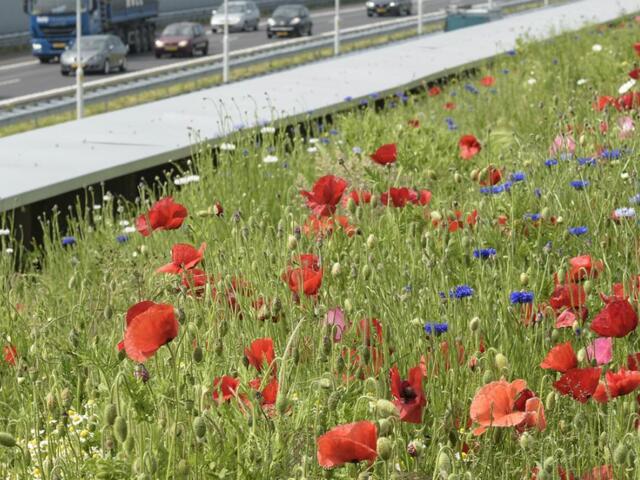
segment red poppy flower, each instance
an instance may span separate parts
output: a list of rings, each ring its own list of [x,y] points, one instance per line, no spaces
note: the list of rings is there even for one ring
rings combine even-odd
[[[369,421],[361,421],[354,423],[346,424],[335,427],[317,439],[317,457],[319,465],[325,468],[331,468],[340,466],[349,463],[355,463],[366,460],[372,463],[377,457],[377,428],[375,424]]]
[[[580,308],[586,304],[586,293],[582,285],[571,283],[565,284],[567,285],[557,284],[555,287],[549,300],[549,303],[553,309],[557,311],[563,308]]]
[[[439,95],[441,93],[441,89],[437,86],[432,86],[428,91],[429,96],[431,96],[431,97]]]
[[[178,336],[178,324],[173,306],[166,304],[158,304],[151,302],[142,302],[129,309],[127,313],[127,324],[124,339],[124,347],[127,354],[132,360],[142,363],[154,355],[159,348]]]
[[[553,385],[555,389],[563,395],[570,395],[576,400],[585,404],[594,393],[598,385],[601,372],[601,367],[593,368],[576,368],[566,371]]]
[[[465,160],[469,160],[476,155],[481,151],[481,145],[477,139],[474,135],[467,134],[462,136],[459,141],[460,157]]]
[[[457,107],[456,106],[454,102],[446,102],[443,106],[444,109],[447,110],[453,110]]]
[[[628,73],[628,76],[633,79],[636,80],[640,79],[640,69],[638,68],[636,68],[634,69]]]
[[[258,372],[261,372],[264,364],[269,368],[274,361],[275,357],[273,342],[272,338],[261,338],[253,341],[249,348],[244,349],[245,356],[250,365],[254,366]]]
[[[383,331],[381,322],[375,318],[369,319],[361,319],[357,326],[357,332],[360,337],[364,337],[365,342],[367,346],[376,345],[381,345],[383,341]],[[372,335],[372,332],[376,334]]]
[[[590,255],[583,255],[581,256],[574,257],[569,260],[570,268],[566,278],[566,283],[579,281],[588,278],[596,278],[600,272],[604,271],[604,263],[601,261],[593,261]]]
[[[603,465],[594,468],[589,472],[586,473],[581,476],[581,480],[614,480],[614,476],[613,467],[610,465]]]
[[[383,192],[381,195],[381,201],[383,205],[388,205],[391,203],[394,207],[398,208],[402,208],[412,199],[411,190],[405,187],[400,188],[390,188],[388,192]]]
[[[603,309],[596,315],[591,324],[590,328],[597,334],[604,337],[615,337],[620,338],[625,336],[636,328],[638,323],[638,316],[630,303],[625,299],[614,298],[613,300],[609,301]]]
[[[495,83],[495,78],[489,75],[482,78],[480,81],[481,84],[486,87],[490,87],[494,85]]]
[[[394,365],[390,370],[391,391],[394,398],[394,403],[400,415],[400,420],[410,423],[421,423],[423,411],[426,404],[426,400],[423,389],[422,382],[423,373],[420,367],[410,368],[407,380],[401,380],[397,366]]]
[[[629,92],[618,97],[617,101],[618,109],[631,110],[637,108],[640,104],[640,92]]]
[[[274,375],[270,381],[261,391],[262,381],[259,377],[249,382],[249,386],[254,390],[259,391],[259,397],[260,405],[264,407],[267,406],[271,406],[275,405],[277,398],[278,388],[278,384],[277,379]]]
[[[575,476],[572,472],[565,470],[563,467],[559,466],[557,468],[558,478],[561,480],[575,480]],[[532,475],[530,480],[538,480],[538,475],[540,471],[538,467],[534,467],[532,470]]]
[[[5,362],[11,366],[15,366],[18,357],[18,353],[16,347],[10,344],[8,344],[3,347],[3,357]]]
[[[627,357],[627,368],[630,370],[636,371],[640,371],[640,353],[632,353],[634,354],[629,354]]]
[[[171,263],[165,265],[157,269],[156,272],[165,273],[178,274],[185,270],[189,270],[195,267],[203,258],[204,251],[206,247],[206,243],[202,243],[199,249],[197,251],[192,245],[186,244],[176,244],[172,247],[171,254],[172,259]]]
[[[240,380],[227,375],[215,378],[213,385],[213,399],[216,403],[221,404],[228,401],[236,397],[240,384]]]
[[[563,373],[578,367],[578,360],[574,350],[570,342],[569,341],[552,348],[548,353],[543,361],[541,362],[540,367],[544,369],[551,369]]]
[[[499,183],[502,179],[503,175],[501,170],[497,168],[490,164],[485,171],[479,176],[479,183],[484,186],[491,185],[495,185]]]
[[[640,42],[635,42],[637,43],[634,43],[633,47],[637,55],[640,55]]]
[[[339,227],[348,237],[351,237],[357,233],[358,229],[349,223],[348,218],[344,216],[336,215],[332,217],[318,217],[311,215],[302,227],[303,233],[307,236],[326,237],[332,234]]]
[[[411,119],[407,122],[408,126],[409,126],[413,128],[419,128],[420,126],[420,121],[417,119]]]
[[[177,229],[181,227],[184,220],[188,215],[187,209],[182,205],[174,202],[172,197],[168,197],[158,201],[152,205],[151,209],[145,214],[139,216],[136,220],[136,229],[144,236],[149,236],[153,231],[160,230],[168,230]]]
[[[371,159],[376,163],[383,165],[388,165],[396,162],[397,158],[397,146],[395,143],[383,145],[376,150],[376,152],[371,155]]]
[[[205,292],[206,286],[210,279],[206,272],[197,268],[191,268],[193,269],[183,271],[181,284],[189,295],[196,297],[201,297]],[[215,296],[216,291],[212,287],[212,290]]]
[[[327,175],[322,177],[316,181],[312,188],[312,192],[301,190],[301,195],[307,199],[307,206],[312,210],[313,214],[319,217],[325,217],[333,214],[347,186],[347,182],[342,178],[331,175]]]
[[[628,394],[637,389],[640,385],[640,371],[628,370],[620,367],[619,372],[607,371],[605,375],[605,382],[600,382],[593,396],[594,400],[600,403],[605,403],[614,398]]]
[[[301,268],[289,268],[283,276],[284,281],[286,281],[291,291],[295,294],[299,296],[304,293],[304,295],[312,297],[316,296],[321,286],[323,277],[323,270],[303,267]]]
[[[350,199],[352,199],[356,206],[362,204],[360,203],[370,204],[372,196],[371,192],[362,190],[353,190],[347,195],[342,197],[342,205],[346,208]]]
[[[618,102],[613,96],[599,96],[597,101],[594,105],[594,109],[598,111],[602,111],[609,106],[613,106],[616,110],[620,110],[620,105],[619,107]]]
[[[470,417],[479,426],[473,431],[474,435],[481,435],[490,427],[514,427],[521,429],[535,427],[543,431],[546,427],[546,423],[543,406],[539,399],[531,392],[527,388],[526,382],[520,378],[510,383],[504,380],[492,382],[480,388],[473,399],[470,409]]]

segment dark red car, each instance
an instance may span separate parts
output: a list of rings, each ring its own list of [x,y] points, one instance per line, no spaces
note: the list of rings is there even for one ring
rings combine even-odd
[[[163,54],[192,56],[197,52],[207,55],[209,48],[209,41],[204,29],[200,24],[187,22],[169,24],[163,31],[161,35],[155,40],[155,54],[156,58],[160,58]]]

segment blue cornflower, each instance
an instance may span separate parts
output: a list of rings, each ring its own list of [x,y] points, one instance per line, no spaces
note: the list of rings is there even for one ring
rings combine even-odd
[[[450,96],[455,97],[457,96],[457,92],[455,91],[451,91],[450,94]]]
[[[506,55],[511,56],[515,56],[517,53],[515,49],[511,49],[513,50],[509,50],[505,52]]]
[[[513,182],[517,182],[524,181],[526,178],[526,174],[523,172],[514,172],[511,176],[511,181]]]
[[[495,248],[487,248],[485,249],[475,249],[473,252],[473,256],[476,258],[482,259],[486,259],[496,255],[496,253],[497,253]]]
[[[580,180],[575,180],[570,182],[570,184],[573,188],[577,190],[581,190],[589,186],[591,182],[584,180],[586,181]]]
[[[368,100],[366,99],[361,99],[360,101],[360,105],[363,106],[369,105],[368,104]]]
[[[576,227],[570,227],[568,228],[568,232],[573,235],[578,236],[586,234],[588,232],[588,228],[585,226],[580,226]]]
[[[479,92],[478,90],[473,84],[467,83],[464,88],[469,92],[473,94],[478,94]]]
[[[506,75],[510,73],[510,70],[508,69],[502,69],[502,71],[501,72]]]
[[[352,152],[357,155],[362,154],[362,148],[357,146],[353,146],[355,147],[352,147]]]
[[[349,102],[353,100],[353,97],[351,96],[346,96],[344,99],[344,101]]]
[[[249,150],[245,148],[242,152],[243,156],[248,156],[249,154]]]
[[[544,252],[546,253],[550,253],[552,249],[553,245],[552,241],[547,241],[544,246],[543,249]]]
[[[117,242],[122,244],[128,242],[129,238],[129,236],[125,234],[124,234],[116,236],[116,240]]]
[[[593,166],[597,163],[595,158],[587,157],[579,157],[578,159],[577,157],[578,164],[582,166]]]
[[[330,139],[325,137],[321,137],[323,138],[320,138],[320,143],[326,145],[330,144]]]
[[[474,289],[467,285],[460,285],[455,287],[451,291],[450,289],[449,296],[451,298],[455,298],[459,299],[467,297],[471,297],[474,293]]]
[[[402,288],[405,293],[411,293],[412,291],[412,286],[413,285],[409,284]]]
[[[629,198],[629,202],[633,204],[640,204],[640,193],[635,195],[634,196]]]
[[[377,92],[373,92],[375,93],[370,94],[370,98],[375,99],[377,99],[379,97],[379,93]]]
[[[531,291],[515,291],[510,293],[510,302],[513,304],[531,304],[534,299],[534,293]]]
[[[537,198],[541,198],[542,194],[542,192],[540,188],[536,188],[535,190],[534,188],[534,194]]]
[[[506,191],[509,191],[512,185],[512,182],[508,181],[498,185],[493,186],[481,187],[479,191],[481,194],[490,195],[495,194],[499,194]]]
[[[455,130],[458,128],[454,120],[450,117],[446,117],[445,120],[450,131]]]
[[[332,130],[329,130],[329,134],[334,136],[339,134],[338,130],[334,129],[330,129]]]
[[[550,159],[548,159],[544,162],[545,166],[550,167],[555,166],[558,164],[558,160],[554,158]]]
[[[448,331],[448,324],[446,323],[430,323],[432,322],[424,324],[424,329],[427,335],[439,335]]]
[[[534,221],[536,221],[540,220],[541,216],[541,214],[537,213],[528,213],[524,215],[524,218],[527,219]]]
[[[75,245],[76,243],[76,238],[72,236],[64,236],[63,238],[62,236],[61,242],[63,246],[68,246]]]
[[[622,153],[620,149],[613,149],[609,150],[604,150],[600,153],[601,158],[611,160],[615,159],[619,159],[621,157]]]

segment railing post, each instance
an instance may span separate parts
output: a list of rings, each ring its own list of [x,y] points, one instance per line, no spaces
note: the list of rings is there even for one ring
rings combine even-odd
[[[340,0],[335,0],[334,26],[334,55],[339,55],[340,51]]]
[[[82,28],[82,9],[81,0],[76,0],[76,49],[77,55],[76,59],[77,63],[76,76],[76,116],[78,120],[82,119],[84,111],[83,90],[83,81],[84,73],[81,48]]]
[[[223,41],[223,83],[227,83],[229,74],[229,41],[228,34],[229,36],[228,19],[228,0],[224,0],[224,18]]]
[[[417,20],[417,34],[420,35],[423,33],[423,0],[417,0],[418,5]]]

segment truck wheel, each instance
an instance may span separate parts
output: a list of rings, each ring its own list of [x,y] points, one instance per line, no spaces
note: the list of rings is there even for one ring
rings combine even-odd
[[[39,57],[39,60],[41,64],[46,64],[50,63],[51,59],[47,57]]]
[[[134,52],[137,53],[141,53],[142,51],[142,44],[141,33],[140,29],[139,29],[134,32]]]

